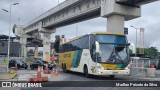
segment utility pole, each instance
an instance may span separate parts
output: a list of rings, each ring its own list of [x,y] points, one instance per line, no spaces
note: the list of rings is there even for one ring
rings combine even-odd
[[[13,3],[15,4],[10,4],[10,11],[3,9],[2,10],[6,12],[9,12],[9,33],[8,37],[9,35],[8,42],[8,54],[7,52],[8,59],[7,72],[9,72],[9,67],[8,69],[9,65],[10,55],[10,33],[11,29],[10,31],[11,27],[11,22],[12,10],[12,6],[14,5],[18,5],[20,3]]]

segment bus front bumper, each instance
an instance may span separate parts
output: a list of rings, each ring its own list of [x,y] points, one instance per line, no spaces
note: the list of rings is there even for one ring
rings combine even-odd
[[[96,73],[96,75],[104,76],[107,75],[129,75],[130,73],[130,69],[122,70],[108,70],[98,69]]]

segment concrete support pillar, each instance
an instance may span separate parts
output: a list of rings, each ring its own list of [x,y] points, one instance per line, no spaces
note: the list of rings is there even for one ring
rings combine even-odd
[[[25,58],[27,57],[27,49],[26,45],[27,43],[27,39],[25,35],[21,38],[20,43],[21,41],[21,56]]]
[[[37,58],[38,56],[38,44],[36,44],[34,54],[34,58]]]
[[[50,56],[51,46],[51,34],[49,33],[42,33],[44,34],[43,39],[43,60],[48,61],[50,60]]]
[[[113,32],[120,33],[124,33],[124,20],[125,22],[124,16],[118,15],[111,15],[113,16],[109,16],[107,19],[107,32]]]

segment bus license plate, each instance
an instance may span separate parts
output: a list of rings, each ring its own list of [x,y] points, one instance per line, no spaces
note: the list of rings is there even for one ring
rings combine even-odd
[[[113,74],[118,74],[118,72],[113,72]]]

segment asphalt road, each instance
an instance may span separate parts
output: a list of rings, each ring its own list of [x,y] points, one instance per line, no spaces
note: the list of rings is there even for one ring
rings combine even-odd
[[[114,78],[113,79],[109,77],[105,76],[106,77],[102,76],[93,76],[93,74],[90,78],[86,78],[82,73],[73,72],[69,72],[65,73],[60,69],[58,71],[58,77],[57,77],[52,74],[46,76],[49,76],[49,81],[111,81],[109,80],[115,81],[119,80],[123,81],[130,80],[136,80],[138,79],[134,79],[127,76],[117,76]],[[21,81],[27,81],[29,77],[36,76],[37,70],[33,70],[27,69],[29,70],[21,69],[23,70],[19,70],[17,73],[17,75],[16,80]],[[47,75],[45,74],[43,75],[41,76],[43,76]]]
[[[85,82],[86,80],[86,82],[87,83],[83,83],[81,84],[86,84],[86,86],[89,84],[87,81],[89,81],[94,82],[94,83],[93,86],[95,85],[94,84],[96,84],[95,82],[101,81],[104,81],[104,83],[109,83],[111,81],[116,81],[114,82],[121,81],[126,81],[130,80],[135,81],[133,80],[137,81],[137,79],[130,78],[126,76],[125,77],[123,76],[117,76],[113,79],[112,79],[108,77],[104,77],[92,76],[91,78],[87,78],[82,75],[84,74],[72,72],[64,73],[63,72],[60,68],[58,71],[59,76],[58,74],[58,77],[57,77],[53,75],[50,76],[49,81],[68,81],[64,84],[74,84],[75,81],[81,82]],[[160,88],[156,88],[158,87],[154,88],[153,87],[151,88],[142,88],[144,87],[140,88],[141,87],[63,87],[63,84],[61,88],[61,86],[57,87],[40,88],[37,89],[40,90],[149,90],[153,89],[155,90],[159,90]],[[20,89],[23,90],[34,90],[34,88],[22,88],[24,89]],[[53,85],[56,83],[52,82],[48,82],[50,83],[46,83],[44,84],[49,84]],[[82,85],[84,86],[85,86],[85,85]]]
[[[116,77],[114,79],[108,78],[110,77],[106,77],[98,76],[100,77],[96,76],[91,76],[90,78],[86,78],[82,73],[73,72],[69,72],[65,73],[60,69],[58,71],[59,74],[58,77],[57,77],[53,75],[50,77],[50,81],[98,81],[107,80],[105,81],[110,80],[128,80],[128,78],[124,78]]]
[[[95,82],[104,81],[103,82],[105,83],[103,84],[110,83],[112,81],[116,81],[114,82],[121,81],[126,81],[130,80],[133,81],[137,81],[137,79],[130,78],[127,76],[123,77],[125,76],[117,76],[113,79],[112,79],[108,77],[104,77],[92,76],[91,78],[87,78],[83,76],[83,74],[71,72],[67,73],[63,73],[62,69],[58,70],[58,75],[59,73],[58,77],[51,75],[49,77],[49,81],[63,82],[66,81],[65,85],[75,84],[75,82],[84,82],[86,83],[82,83],[80,84],[85,84],[87,85],[83,85],[81,86],[86,86],[91,83],[88,83],[88,81],[94,82],[93,84],[92,82],[93,86],[95,87],[66,87],[62,85],[61,85],[58,87],[54,87],[55,83],[56,82],[48,82],[43,84],[46,85],[53,85],[53,87],[46,87],[40,88],[36,88],[36,90],[154,90],[152,89],[156,90],[160,90],[160,88],[158,87],[96,87],[96,83]],[[32,71],[30,70],[20,70],[19,72],[18,70],[19,77],[23,78],[24,77],[30,77],[28,76],[23,76],[26,74],[31,75],[29,76],[33,76],[30,74],[36,74],[37,70]],[[0,90],[35,90],[35,88],[0,88]]]

